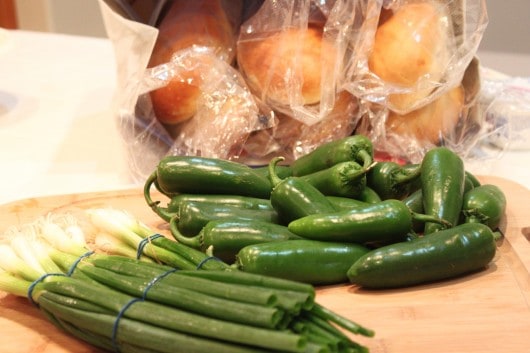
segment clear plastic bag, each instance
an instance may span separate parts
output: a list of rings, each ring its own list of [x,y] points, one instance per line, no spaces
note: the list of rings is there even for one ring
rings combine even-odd
[[[141,48],[133,41],[129,43],[134,55],[123,50],[125,37],[111,34],[119,27],[115,18],[105,21],[112,41],[122,41],[121,49],[117,51],[118,65],[128,68],[129,78],[118,88],[118,121],[130,152],[133,173],[143,179],[161,157],[170,154],[213,156],[228,159],[236,159],[249,164],[262,164],[272,155],[283,155],[288,161],[308,152],[323,143],[355,133],[363,133],[372,137],[377,150],[410,160],[417,160],[431,145],[443,143],[464,151],[480,137],[482,118],[475,106],[479,82],[478,72],[472,62],[487,22],[485,4],[482,0],[453,1],[431,0],[243,0],[243,16],[236,39],[235,62],[224,60],[207,46],[197,45],[175,52],[171,60],[146,70],[152,45]],[[433,104],[459,86],[463,93],[462,104],[457,117],[435,141],[413,138],[407,133],[390,133],[387,123],[393,115],[413,114]],[[179,77],[200,89],[196,113],[189,119],[179,124],[166,124],[157,119],[149,93]],[[401,67],[415,69],[415,77],[399,82],[388,77],[378,68],[392,64],[392,60],[404,62]],[[401,36],[380,43],[383,26],[390,27],[390,31]],[[197,65],[205,65],[202,76],[192,79],[186,76],[185,71],[197,69]],[[209,56],[208,63],[199,64],[191,59],[196,56]],[[380,53],[386,54],[391,60],[376,66]],[[397,22],[398,32],[389,25]],[[405,48],[410,48],[408,63]],[[412,15],[402,15],[407,8]],[[410,43],[406,46],[401,42],[406,39]],[[406,28],[406,23],[412,23],[412,28]],[[135,27],[130,21],[125,26]]]
[[[501,150],[530,150],[530,77],[513,77],[507,76],[490,69],[482,68],[482,91],[480,103],[483,108],[487,127],[488,135],[484,142],[492,145]]]

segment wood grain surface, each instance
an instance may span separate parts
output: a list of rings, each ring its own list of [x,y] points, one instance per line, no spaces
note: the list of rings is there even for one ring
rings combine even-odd
[[[317,301],[329,308],[376,331],[375,338],[354,337],[369,347],[372,353],[397,353],[414,352],[447,353],[453,352],[464,353],[530,353],[530,216],[530,191],[519,184],[496,177],[480,177],[482,182],[498,185],[507,195],[508,207],[500,228],[505,236],[499,244],[497,255],[489,267],[481,272],[448,281],[402,289],[370,291],[350,285],[322,287],[317,289]],[[96,352],[100,351],[67,335],[50,324],[27,299],[0,293],[0,352],[33,353]],[[126,190],[112,192],[66,195],[28,199],[0,206],[0,234],[9,227],[20,225],[52,212],[72,211],[94,207],[111,207],[125,209],[158,231],[167,234],[166,225],[145,204],[141,190]]]

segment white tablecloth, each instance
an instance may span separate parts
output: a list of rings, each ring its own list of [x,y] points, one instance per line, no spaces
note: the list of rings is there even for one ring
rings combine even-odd
[[[135,186],[128,170],[127,157],[110,108],[115,88],[115,65],[112,45],[108,39],[33,32],[0,30],[0,159],[1,163],[0,204],[27,198],[47,195],[121,189]],[[505,153],[490,163],[481,165],[480,171],[514,180],[530,188],[530,153],[526,151]]]

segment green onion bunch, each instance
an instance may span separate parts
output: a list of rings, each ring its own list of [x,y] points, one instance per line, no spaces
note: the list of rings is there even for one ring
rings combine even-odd
[[[0,290],[19,296],[25,297],[42,311],[51,322],[64,331],[88,343],[108,351],[123,352],[247,353],[256,352],[368,352],[367,348],[351,339],[352,334],[372,337],[374,332],[319,305],[315,300],[315,289],[312,285],[239,271],[203,253],[161,236],[155,237],[149,228],[124,212],[110,209],[87,210],[87,225],[80,225],[73,217],[66,215],[45,217],[18,229],[12,229],[0,237]],[[90,237],[95,245],[87,245]]]

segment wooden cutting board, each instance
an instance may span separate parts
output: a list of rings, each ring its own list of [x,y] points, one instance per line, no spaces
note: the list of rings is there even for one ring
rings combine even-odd
[[[373,353],[397,353],[414,352],[447,353],[455,352],[464,353],[530,353],[530,228],[530,191],[518,184],[497,177],[481,177],[481,182],[499,185],[507,195],[508,207],[500,229],[506,234],[499,246],[497,255],[490,267],[479,273],[443,282],[396,290],[367,291],[351,285],[323,287],[317,290],[317,302],[376,331],[375,338],[354,337],[360,342],[368,346]],[[79,353],[100,351],[63,333],[47,322],[36,308],[31,305],[28,300],[3,293],[0,297],[0,352],[33,353],[49,353],[72,352]],[[152,227],[155,231],[167,234],[165,224],[146,206],[140,189],[122,191],[68,195],[29,199],[0,206],[0,233],[9,227],[26,223],[50,212],[61,212],[78,209],[110,206],[126,210]]]

